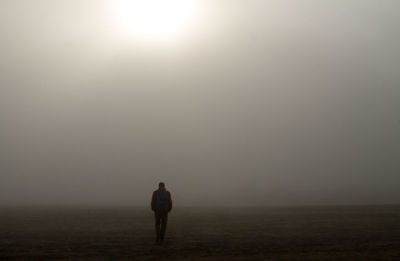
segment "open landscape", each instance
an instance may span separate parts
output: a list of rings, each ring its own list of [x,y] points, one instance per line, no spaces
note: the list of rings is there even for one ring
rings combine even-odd
[[[345,261],[400,261],[400,0],[218,0],[0,0],[0,261]],[[156,244],[156,223],[159,237]]]
[[[163,245],[156,245],[154,241],[154,224],[152,212],[147,207],[38,207],[20,208],[14,207],[2,208],[0,214],[0,260],[7,260],[400,260],[400,206],[311,206],[304,207],[177,207],[170,213],[166,239]]]

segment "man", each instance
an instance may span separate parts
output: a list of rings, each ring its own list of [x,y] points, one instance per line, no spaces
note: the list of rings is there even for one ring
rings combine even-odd
[[[167,191],[163,182],[159,182],[159,188],[153,192],[151,203],[151,208],[154,212],[156,232],[156,243],[161,243],[163,242],[167,224],[168,214],[172,208],[172,203],[171,192]]]

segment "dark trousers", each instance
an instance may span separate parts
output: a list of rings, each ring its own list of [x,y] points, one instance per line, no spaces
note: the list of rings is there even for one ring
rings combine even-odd
[[[165,233],[167,225],[168,213],[169,212],[164,212],[154,211],[155,221],[156,233],[157,239],[163,240],[164,238]]]

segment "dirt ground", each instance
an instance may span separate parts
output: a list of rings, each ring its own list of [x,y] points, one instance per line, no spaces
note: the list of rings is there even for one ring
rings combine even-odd
[[[233,260],[396,260],[400,260],[400,206],[323,206],[319,207],[248,207],[244,208],[226,207],[177,207],[170,213],[165,243],[157,246],[154,241],[154,224],[152,212],[148,208],[136,207],[32,207],[26,208],[6,207],[0,208],[0,260],[200,260]]]

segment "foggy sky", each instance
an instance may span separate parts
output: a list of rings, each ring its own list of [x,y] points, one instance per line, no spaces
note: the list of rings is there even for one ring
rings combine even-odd
[[[152,192],[162,180],[171,192],[175,205],[373,204],[400,204],[400,2],[396,0],[345,0],[203,1],[204,15],[198,26],[174,43],[143,43],[118,36],[112,24],[112,15],[108,13],[111,1],[1,0],[0,9],[0,204],[107,204],[149,205]]]

